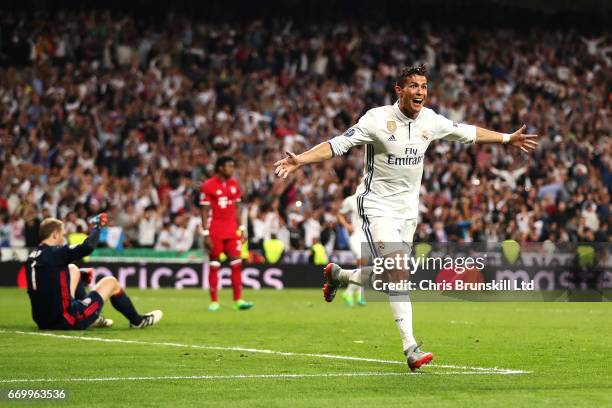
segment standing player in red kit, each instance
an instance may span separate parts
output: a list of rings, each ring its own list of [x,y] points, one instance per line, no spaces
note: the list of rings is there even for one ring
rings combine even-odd
[[[215,164],[216,175],[202,184],[200,197],[201,213],[205,247],[209,250],[209,283],[211,299],[208,311],[217,311],[220,307],[218,296],[218,272],[221,265],[219,257],[224,252],[230,261],[231,271],[231,280],[233,289],[234,309],[239,310],[248,310],[254,305],[241,299],[242,287],[241,274],[242,270],[241,249],[242,243],[245,238],[245,228],[240,222],[240,213],[238,205],[241,201],[241,192],[237,180],[233,178],[235,163],[233,158],[225,156],[219,158]],[[209,209],[213,211],[209,220]]]

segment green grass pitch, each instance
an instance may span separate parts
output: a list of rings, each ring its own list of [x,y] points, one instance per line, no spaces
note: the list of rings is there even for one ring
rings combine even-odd
[[[256,407],[286,406],[323,407],[426,406],[430,407],[485,406],[612,406],[612,303],[538,303],[414,302],[414,324],[417,337],[434,356],[434,365],[425,367],[418,375],[409,374],[405,364],[393,363],[402,361],[400,341],[388,304],[371,302],[365,307],[346,308],[338,298],[333,305],[323,302],[320,290],[246,291],[245,298],[256,303],[252,310],[240,313],[229,308],[230,290],[221,291],[222,309],[216,313],[207,312],[208,293],[198,290],[127,290],[141,312],[159,308],[165,312],[160,325],[143,330],[129,330],[127,321],[107,304],[104,315],[115,320],[115,328],[65,332],[38,332],[30,318],[29,304],[24,290],[0,288],[0,389],[68,389],[68,401],[47,403],[51,406],[233,406]],[[327,358],[318,354],[329,354],[390,361],[366,361],[357,359]],[[527,371],[514,375],[502,369]],[[37,401],[36,408],[48,405]]]

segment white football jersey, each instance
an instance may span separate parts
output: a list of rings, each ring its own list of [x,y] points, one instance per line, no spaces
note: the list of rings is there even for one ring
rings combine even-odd
[[[357,204],[360,217],[381,216],[405,219],[415,219],[418,215],[419,192],[423,171],[423,161],[426,149],[433,140],[442,139],[458,141],[465,144],[474,143],[476,138],[476,126],[455,123],[430,109],[422,107],[416,119],[410,119],[401,112],[397,102],[393,105],[387,105],[369,110],[359,119],[358,123],[339,136],[333,138],[329,141],[335,157],[346,153],[351,147],[366,144],[364,178],[357,190]]]

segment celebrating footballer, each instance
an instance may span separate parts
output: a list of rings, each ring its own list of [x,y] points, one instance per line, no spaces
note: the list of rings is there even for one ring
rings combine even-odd
[[[525,125],[511,133],[502,133],[467,124],[458,124],[426,107],[428,89],[427,72],[423,65],[402,69],[396,79],[394,89],[398,99],[394,104],[370,109],[347,131],[298,155],[287,151],[288,156],[275,163],[275,174],[284,178],[305,165],[319,162],[343,155],[352,147],[366,144],[364,178],[357,190],[357,204],[362,228],[372,257],[391,257],[401,252],[409,253],[418,218],[419,198],[425,152],[433,141],[443,139],[468,144],[496,143],[509,145],[524,152],[530,152],[538,146],[537,135],[524,133]],[[399,330],[404,354],[410,369],[414,371],[433,359],[433,353],[421,351],[413,333],[411,300],[406,292],[389,292],[389,299],[394,319]],[[333,300],[338,287],[352,283],[363,285],[368,274],[361,269],[349,270],[332,263],[325,266],[323,290],[325,300],[329,302]],[[406,271],[396,270],[390,272],[395,277],[406,275]],[[400,248],[384,243],[401,243]]]

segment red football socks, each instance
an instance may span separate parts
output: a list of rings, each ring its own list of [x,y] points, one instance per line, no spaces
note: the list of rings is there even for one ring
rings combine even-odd
[[[242,267],[242,259],[237,259],[230,262],[231,268],[231,278],[233,290],[233,297],[234,301],[241,299],[242,289],[242,281],[241,277]]]
[[[220,263],[216,261],[211,261],[209,265],[209,272],[208,276],[209,286],[211,301],[218,302],[218,272],[220,267]]]

